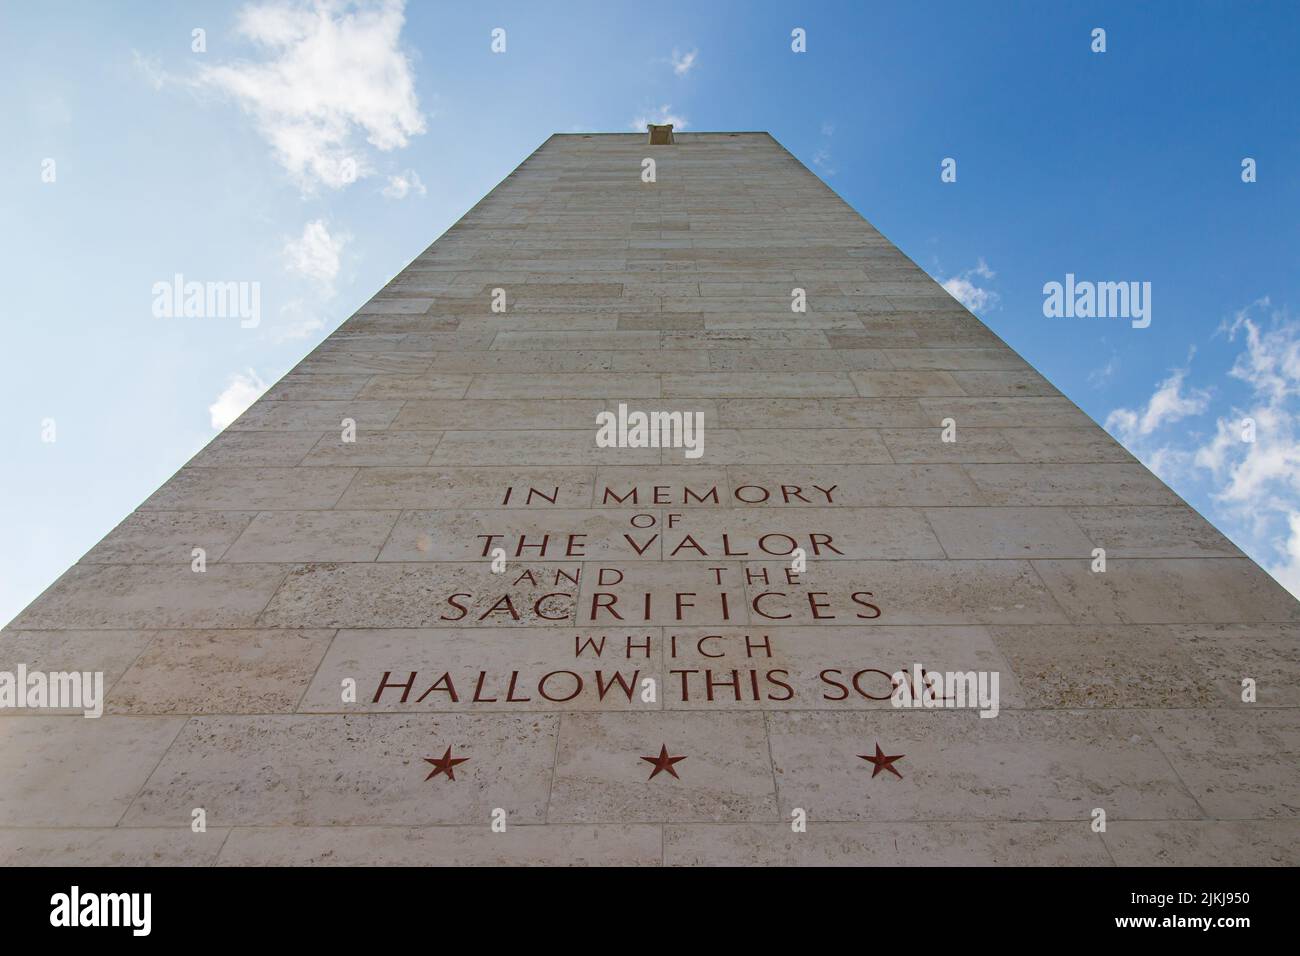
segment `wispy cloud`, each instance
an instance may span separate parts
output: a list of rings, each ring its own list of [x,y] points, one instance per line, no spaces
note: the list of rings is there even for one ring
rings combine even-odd
[[[656,110],[647,111],[633,119],[630,125],[633,130],[645,132],[650,124],[659,125],[672,124],[676,131],[684,130],[688,124],[686,117],[673,113],[671,105],[665,103]]]
[[[670,60],[674,74],[680,77],[686,75],[692,70],[696,63],[698,51],[694,49],[682,54],[675,48],[672,53]]]
[[[357,4],[336,0],[313,0],[307,3],[255,3],[240,9],[236,30],[264,53],[260,61],[243,60],[200,69],[199,83],[230,95],[249,113],[277,160],[308,193],[322,185],[337,189],[373,172],[363,141],[383,152],[406,146],[410,137],[426,131],[416,94],[413,69],[399,42],[404,20],[402,0]]]
[[[163,68],[159,59],[155,57],[147,57],[135,49],[131,51],[133,65],[136,70],[155,91],[160,91],[168,81],[169,77]]]
[[[1223,501],[1258,508],[1291,498],[1286,511],[1300,513],[1300,400],[1300,322],[1275,314],[1268,329],[1251,312],[1266,310],[1269,301],[1263,300],[1240,312],[1226,331],[1230,342],[1244,335],[1246,347],[1236,358],[1228,375],[1245,383],[1250,388],[1250,401],[1216,421],[1214,438],[1197,450],[1195,464],[1226,480],[1216,497]],[[1243,440],[1249,421],[1253,425],[1254,441]]]
[[[946,280],[942,284],[943,288],[972,312],[979,313],[994,308],[1000,299],[995,291],[977,284],[974,279],[992,280],[996,275],[981,257],[976,266]]]
[[[1229,342],[1242,343],[1227,376],[1243,385],[1245,391],[1216,412],[1212,407],[1220,388],[1186,386],[1189,368],[1179,369],[1160,382],[1143,408],[1113,410],[1105,425],[1153,470],[1182,490],[1203,489],[1210,501],[1209,513],[1243,548],[1291,591],[1300,596],[1300,319],[1270,309],[1269,299],[1262,299],[1239,311],[1219,329]],[[1199,428],[1167,427],[1213,411],[1213,420]]]
[[[427,189],[418,174],[413,170],[408,170],[389,176],[387,185],[382,189],[382,193],[385,197],[393,199],[401,199],[413,194],[423,197],[427,194]]]
[[[323,328],[325,323],[317,312],[301,299],[293,299],[279,309],[279,319],[268,327],[267,334],[272,342],[278,344],[283,342],[306,338]]]
[[[1210,391],[1202,389],[1183,390],[1188,368],[1174,369],[1170,375],[1159,384],[1143,408],[1139,409],[1118,408],[1112,411],[1106,419],[1106,427],[1123,442],[1130,443],[1150,435],[1163,426],[1206,411],[1210,402]]]
[[[268,386],[251,367],[246,372],[238,373],[232,376],[227,386],[209,408],[211,426],[217,430],[224,429],[234,421],[267,390]]]
[[[831,150],[831,139],[836,131],[833,123],[829,121],[823,121],[820,130],[821,141],[812,154],[811,161],[814,167],[826,178],[834,176],[837,172]]]
[[[284,248],[286,267],[292,272],[323,283],[328,294],[332,294],[333,283],[340,270],[343,249],[352,238],[347,232],[331,234],[324,220],[313,220],[306,224],[300,237],[287,241]]]
[[[1120,366],[1120,361],[1118,355],[1113,354],[1103,365],[1091,370],[1087,376],[1087,380],[1093,388],[1102,388],[1108,385],[1113,379]]]

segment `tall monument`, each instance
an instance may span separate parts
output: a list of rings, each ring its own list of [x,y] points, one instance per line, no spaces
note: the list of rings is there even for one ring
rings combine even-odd
[[[0,863],[1181,864],[1297,863],[1300,796],[1300,605],[766,133],[555,135],[28,607],[0,637],[0,672],[10,675],[10,705],[0,711]]]

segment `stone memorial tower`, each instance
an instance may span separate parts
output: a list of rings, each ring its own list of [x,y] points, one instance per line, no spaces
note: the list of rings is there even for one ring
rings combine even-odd
[[[766,133],[680,133],[658,126],[648,134],[554,135],[27,608],[0,637],[11,705],[0,711],[0,863],[1185,864],[1296,862],[1300,836],[1300,605]]]

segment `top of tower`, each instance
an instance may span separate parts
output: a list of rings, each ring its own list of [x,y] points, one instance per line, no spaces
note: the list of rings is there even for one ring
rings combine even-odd
[[[651,145],[674,145],[674,140],[673,132],[674,128],[674,124],[648,124],[648,140]]]

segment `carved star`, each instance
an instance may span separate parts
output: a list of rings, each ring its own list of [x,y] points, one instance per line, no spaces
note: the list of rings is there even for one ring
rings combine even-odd
[[[892,765],[897,759],[901,759],[906,755],[885,755],[877,742],[874,755],[857,755],[862,759],[874,764],[872,778],[876,776],[883,770],[887,770],[902,780],[902,775]]]
[[[426,778],[426,782],[439,774],[445,773],[450,780],[455,781],[454,766],[469,760],[471,758],[451,758],[451,747],[448,747],[442,758],[423,758],[426,762],[431,764],[434,768]]]
[[[669,756],[665,745],[661,745],[661,753],[656,757],[642,755],[641,759],[652,764],[654,768],[648,779],[652,779],[662,771],[666,771],[676,779],[680,779],[673,766],[676,762],[687,758],[683,756]]]

